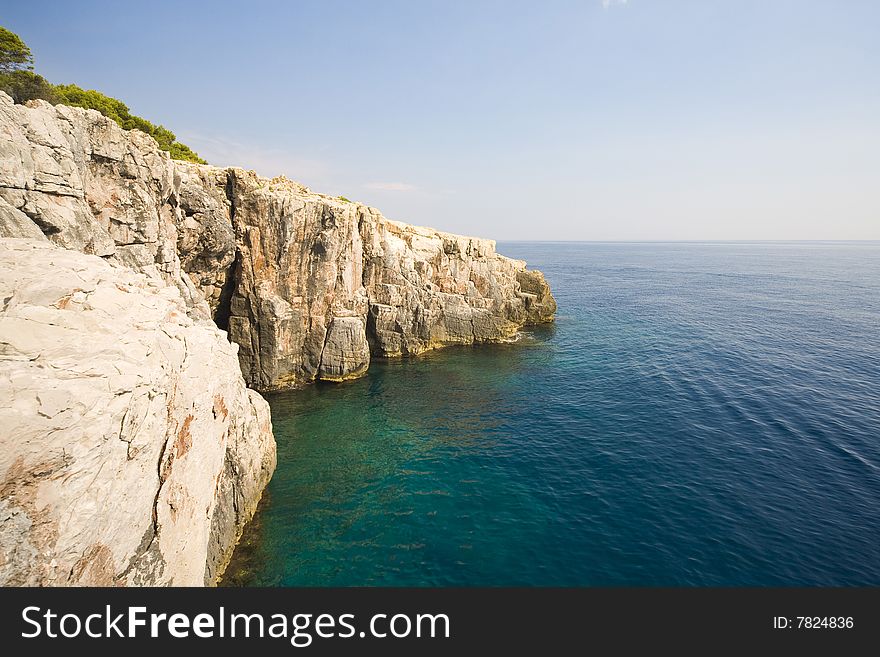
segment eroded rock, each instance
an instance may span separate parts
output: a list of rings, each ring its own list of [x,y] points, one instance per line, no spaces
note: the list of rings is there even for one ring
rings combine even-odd
[[[0,236],[34,238],[37,230],[56,245],[107,258],[178,288],[192,316],[206,318],[211,314],[203,296],[183,270],[177,253],[178,225],[185,225],[185,216],[179,206],[178,189],[181,180],[173,162],[151,137],[137,130],[126,131],[96,111],[50,104],[40,99],[16,106],[5,92],[0,95]]]
[[[179,288],[191,317],[212,318],[240,347],[240,363],[246,382],[260,391],[284,388],[319,379],[338,381],[362,375],[368,367],[367,344],[372,357],[416,354],[445,345],[507,340],[523,325],[552,320],[556,304],[541,273],[527,270],[524,262],[497,255],[494,241],[454,235],[388,220],[376,209],[319,194],[284,178],[264,179],[252,172],[172,161],[146,134],[125,131],[98,113],[35,101],[19,107],[0,91],[0,130],[6,138],[0,147],[0,236],[45,238],[64,247],[102,256]],[[358,318],[365,331],[356,330],[356,323],[336,318]]]
[[[237,365],[236,349],[214,325],[192,319],[177,288],[101,259],[34,240],[0,239],[0,514],[0,585],[199,585],[212,582],[222,570],[245,522],[250,518],[276,463],[268,405],[257,393],[246,389]]]
[[[370,351],[366,336],[365,325],[362,319],[358,317],[335,317],[331,321],[322,353],[318,373],[318,378],[329,381],[340,381],[361,376],[367,372],[370,360]]]
[[[416,354],[441,346],[505,340],[526,324],[550,321],[557,307],[542,274],[496,253],[493,241],[459,236],[388,220],[373,208],[316,193],[286,178],[264,179],[251,172],[172,161],[147,134],[125,130],[97,112],[33,101],[22,107],[0,93],[0,584],[210,584],[219,576],[274,467],[275,451],[266,402],[244,383],[262,391],[284,388],[318,379],[340,381],[364,375],[372,358]]]
[[[454,235],[388,220],[376,209],[317,194],[285,178],[268,180],[238,169],[230,169],[226,187],[232,198],[232,219],[240,255],[234,270],[228,326],[231,338],[241,346],[240,359],[245,380],[259,389],[276,389],[316,379],[337,381],[362,375],[368,369],[364,338],[374,356],[417,354],[443,345],[489,342],[508,339],[523,325],[551,321],[557,307],[541,272],[526,270],[525,263],[496,254],[494,241]],[[355,318],[365,328],[362,335],[351,320],[333,329],[341,317]]]

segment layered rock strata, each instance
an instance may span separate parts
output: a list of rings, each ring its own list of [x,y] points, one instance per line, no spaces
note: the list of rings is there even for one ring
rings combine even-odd
[[[103,257],[178,288],[192,316],[208,319],[210,313],[203,296],[182,269],[177,251],[178,225],[184,225],[178,199],[179,178],[174,164],[150,137],[138,131],[123,131],[115,122],[94,111],[32,101],[29,106],[14,105],[7,95],[0,91],[0,237],[45,237],[61,247]]]

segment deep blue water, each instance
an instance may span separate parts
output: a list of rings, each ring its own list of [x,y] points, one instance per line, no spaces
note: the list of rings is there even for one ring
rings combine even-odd
[[[267,585],[880,585],[880,243],[739,243],[703,244],[501,243],[498,250],[545,271],[560,306],[555,326],[529,329],[517,344],[449,349],[412,359],[374,362],[366,379],[342,385],[319,385],[270,397],[280,460],[262,508],[236,556],[229,582]]]

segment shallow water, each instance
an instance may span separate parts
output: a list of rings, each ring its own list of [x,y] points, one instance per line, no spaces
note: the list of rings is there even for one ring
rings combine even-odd
[[[869,243],[758,243],[690,244],[501,243],[498,250],[545,272],[560,306],[555,325],[529,329],[516,344],[452,348],[410,359],[373,362],[367,378],[341,385],[318,385],[270,397],[279,463],[255,523],[249,529],[225,580],[229,585],[880,585],[880,243]]]

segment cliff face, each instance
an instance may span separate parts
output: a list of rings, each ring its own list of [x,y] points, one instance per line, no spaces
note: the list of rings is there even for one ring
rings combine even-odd
[[[46,238],[65,248],[105,257],[112,262],[130,267],[178,288],[193,317],[209,318],[208,306],[188,276],[183,273],[176,248],[179,218],[175,165],[152,139],[139,131],[127,132],[97,112],[36,101],[30,106],[13,105],[9,97],[0,92],[0,237]]]
[[[33,102],[30,107],[16,106],[0,95],[0,127],[6,140],[0,149],[0,235],[41,238],[125,265],[179,288],[193,318],[213,318],[240,347],[239,359],[246,382],[259,390],[278,389],[318,379],[337,381],[365,374],[372,356],[414,355],[439,346],[509,339],[521,325],[552,320],[556,305],[541,272],[526,270],[525,263],[497,255],[493,241],[458,236],[387,220],[377,209],[318,194],[284,178],[266,180],[251,172],[171,161],[145,134],[124,131],[97,112]]]
[[[274,468],[276,454],[267,404],[257,393],[246,389],[237,368],[236,349],[217,328],[191,320],[179,291],[126,268],[114,267],[100,258],[56,247],[43,240],[0,239],[0,423],[3,445],[0,458],[0,585],[199,585],[215,581]]]
[[[495,253],[494,242],[452,235],[390,221],[373,208],[321,195],[284,178],[266,180],[251,172],[172,161],[146,134],[125,131],[97,112],[33,101],[21,107],[0,91],[0,410],[0,583],[210,583],[220,574],[274,467],[274,445],[265,401],[244,385],[265,391],[319,379],[339,381],[366,373],[371,357],[416,354],[439,346],[506,340],[522,325],[550,321],[557,306],[541,273]]]
[[[524,324],[550,321],[557,306],[541,273],[525,270],[525,263],[497,255],[493,241],[458,236],[390,221],[373,208],[312,193],[307,188],[283,179],[267,180],[234,168],[228,172],[226,187],[230,195],[232,220],[240,254],[233,269],[228,326],[231,338],[241,346],[240,357],[244,377],[259,389],[273,389],[312,379],[340,380],[364,374],[371,356],[417,354],[439,346],[496,341],[511,337]]]

